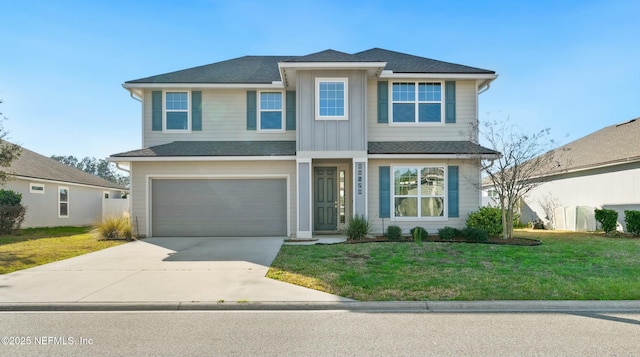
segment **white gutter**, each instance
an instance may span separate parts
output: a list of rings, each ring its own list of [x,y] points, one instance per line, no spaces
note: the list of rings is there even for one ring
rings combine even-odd
[[[170,156],[165,157],[109,157],[107,161],[116,163],[119,162],[165,162],[169,161],[178,162],[192,162],[215,161],[285,161],[296,160],[296,156],[222,156]]]
[[[248,88],[267,89],[281,89],[285,87],[281,81],[276,81],[271,83],[124,83],[122,86],[127,89],[138,88],[144,89],[147,88],[152,89],[159,88],[157,89],[166,88],[210,88],[214,89],[218,88],[225,89],[244,89]]]

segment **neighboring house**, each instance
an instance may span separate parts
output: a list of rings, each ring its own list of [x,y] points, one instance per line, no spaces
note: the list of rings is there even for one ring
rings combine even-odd
[[[4,185],[4,189],[12,190],[22,194],[22,204],[27,207],[26,217],[21,227],[88,226],[101,221],[105,209],[118,210],[125,213],[128,207],[127,200],[120,199],[128,190],[123,187],[41,155],[22,147],[22,152],[19,158],[13,161],[10,167],[5,170],[13,175],[12,179]],[[119,199],[114,202],[115,208],[110,208],[111,204],[104,199]]]
[[[491,71],[376,48],[353,54],[328,50],[304,56],[247,56],[175,72],[125,82],[123,86],[142,104],[142,149],[111,155],[111,161],[127,164],[131,167],[132,212],[139,236],[281,236],[309,238],[316,233],[341,231],[353,215],[367,216],[377,233],[390,224],[400,225],[406,233],[411,227],[422,226],[432,233],[445,226],[462,227],[468,214],[480,207],[479,174],[476,163],[478,155],[491,156],[498,154],[468,139],[478,137],[471,129],[478,116],[478,96],[498,76]]]
[[[597,229],[594,214],[594,208],[604,208],[616,210],[618,214],[618,225],[621,230],[624,226],[624,210],[640,210],[640,146],[637,141],[640,136],[640,117],[627,122],[607,127],[555,149],[555,159],[558,164],[557,169],[539,178],[544,182],[525,197],[522,212],[523,222],[539,219],[552,228],[563,230],[592,231]],[[490,185],[485,185],[486,192],[490,193]]]

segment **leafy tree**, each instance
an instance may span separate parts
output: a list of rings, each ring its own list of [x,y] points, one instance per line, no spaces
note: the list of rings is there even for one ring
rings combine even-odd
[[[53,155],[51,158],[69,166],[74,167],[82,171],[102,178],[108,181],[127,187],[129,186],[129,177],[119,174],[115,165],[103,159],[97,159],[93,157],[85,157],[80,160],[74,156],[63,156]]]
[[[507,121],[486,121],[470,132],[479,134],[481,139],[491,149],[501,153],[500,157],[496,159],[482,159],[478,160],[480,168],[487,176],[496,192],[502,213],[502,237],[506,239],[511,238],[513,234],[515,211],[519,202],[525,195],[545,181],[545,175],[554,171],[559,171],[562,167],[560,161],[561,155],[550,148],[555,146],[554,140],[549,138],[550,129],[544,129],[536,132],[528,133],[518,131],[516,127]]]
[[[5,170],[10,167],[12,162],[20,157],[23,149],[19,146],[6,141],[7,132],[5,131],[3,127],[0,122],[0,184],[6,183],[11,177],[11,173]],[[8,119],[0,111],[0,121]],[[4,103],[0,99],[0,104]]]

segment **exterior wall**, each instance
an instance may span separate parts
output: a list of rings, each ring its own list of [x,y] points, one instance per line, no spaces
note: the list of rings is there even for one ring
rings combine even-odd
[[[297,202],[296,193],[296,164],[294,159],[290,161],[230,161],[208,162],[132,162],[131,181],[134,189],[131,193],[132,207],[131,219],[134,226],[134,231],[137,236],[143,237],[147,236],[148,219],[150,214],[147,209],[149,187],[148,183],[149,177],[158,176],[182,178],[194,177],[205,178],[244,176],[253,176],[257,177],[269,175],[288,175],[289,193],[289,231],[295,234]]]
[[[368,161],[368,218],[372,224],[374,233],[383,233],[383,220],[379,216],[379,167],[384,166],[407,165],[455,165],[459,166],[459,217],[454,217],[446,219],[431,219],[411,220],[387,218],[384,219],[384,225],[385,229],[390,225],[397,225],[401,227],[404,233],[408,233],[410,229],[416,226],[422,226],[431,234],[437,233],[437,230],[447,226],[463,229],[467,218],[470,213],[479,210],[480,204],[479,177],[479,173],[477,167],[467,160],[445,160],[373,159]]]
[[[544,183],[529,193],[525,199],[527,206],[541,219],[546,218],[545,207],[555,208],[560,207],[575,207],[586,206],[596,208],[605,208],[617,210],[619,214],[618,219],[620,225],[624,228],[624,209],[640,209],[640,163],[633,163],[613,167],[597,169],[557,176],[553,180]]]
[[[296,110],[297,126],[297,151],[362,151],[366,150],[367,141],[366,136],[366,94],[367,88],[365,71],[299,71],[297,77],[297,106]],[[315,79],[321,77],[333,77],[348,78],[348,120],[315,120],[316,109],[315,104]]]
[[[477,122],[477,97],[476,84],[474,80],[460,80],[456,81],[456,123],[437,125],[395,125],[391,123],[391,115],[388,123],[377,123],[378,116],[377,79],[369,79],[367,85],[368,141],[422,141],[426,140],[449,141],[467,141],[471,138],[469,134],[471,124]],[[392,79],[388,79],[390,84]]]
[[[104,192],[109,192],[111,197],[120,197],[121,191],[112,189],[83,186],[67,183],[61,183],[45,181],[31,180],[17,178],[5,184],[5,188],[22,194],[22,204],[27,207],[26,216],[22,228],[39,227],[72,226],[88,226],[100,222],[102,218],[102,204]],[[69,191],[69,216],[65,218],[59,218],[58,193],[58,187],[67,187]],[[30,182],[44,185],[45,193],[29,193]]]
[[[166,133],[152,130],[152,103],[151,96],[152,90],[148,89],[144,91],[143,102],[143,147],[149,147],[169,143],[175,141],[243,141],[286,140],[295,140],[295,131],[289,131],[282,133],[269,133],[246,129],[247,106],[246,91],[255,89],[202,89],[202,130],[185,133]]]

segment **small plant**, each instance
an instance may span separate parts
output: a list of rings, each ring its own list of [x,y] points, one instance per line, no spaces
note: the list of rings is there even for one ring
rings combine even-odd
[[[349,240],[361,240],[365,238],[370,234],[372,227],[369,221],[363,216],[355,215],[354,217],[350,218],[346,228],[346,235]]]
[[[640,237],[640,211],[636,210],[625,210],[625,222],[627,231],[637,237]]]
[[[469,241],[478,242],[484,242],[488,241],[489,236],[486,230],[480,229],[481,228],[470,227],[466,227],[461,231],[461,235],[466,239]]]
[[[451,240],[454,238],[461,236],[461,232],[457,229],[452,227],[447,226],[443,228],[438,230],[438,238],[442,240]]]
[[[94,234],[100,239],[124,239],[131,240],[133,237],[132,233],[132,229],[128,215],[122,215],[120,216],[111,216],[107,217],[99,224],[95,227]]]
[[[476,211],[470,214],[466,222],[466,226],[485,230],[488,234],[493,235],[498,235],[502,234],[503,227],[502,224],[502,209],[495,207],[483,207]]]
[[[387,239],[394,241],[398,241],[402,239],[402,230],[399,226],[393,225],[389,225],[391,226],[388,226],[386,231],[384,235]]]
[[[428,236],[428,232],[423,227],[417,226],[410,230],[410,234],[411,234],[413,238],[415,243],[422,243],[423,239],[426,239]]]
[[[607,233],[616,230],[618,216],[618,212],[614,210],[608,209],[595,209],[595,219],[600,223],[603,230]]]

